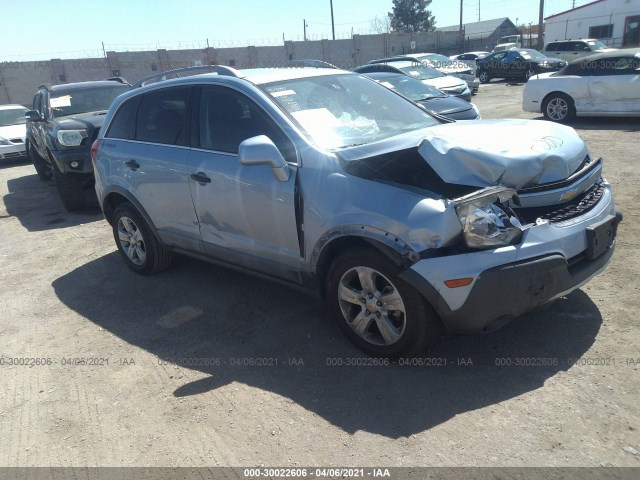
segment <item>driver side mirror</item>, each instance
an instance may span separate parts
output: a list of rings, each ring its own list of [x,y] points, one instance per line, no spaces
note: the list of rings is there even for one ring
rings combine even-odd
[[[25,118],[29,121],[39,122],[44,120],[40,114],[37,110],[27,110],[25,114]]]
[[[240,164],[247,166],[258,165],[270,165],[273,173],[277,180],[284,182],[288,181],[290,174],[290,170],[289,166],[281,153],[269,137],[262,135],[247,139],[240,143],[238,153],[238,157]]]

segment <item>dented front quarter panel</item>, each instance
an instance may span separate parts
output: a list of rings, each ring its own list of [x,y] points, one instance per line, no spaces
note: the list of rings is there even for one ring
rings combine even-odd
[[[384,244],[409,257],[429,248],[438,248],[455,242],[460,235],[461,227],[452,202],[436,195],[431,196],[426,192],[420,193],[394,185],[360,178],[343,172],[336,155],[316,151],[311,155],[307,155],[305,163],[299,171],[299,189],[304,200],[303,221],[304,242],[311,273],[315,272],[317,261],[323,250],[331,241],[347,235],[367,238]]]

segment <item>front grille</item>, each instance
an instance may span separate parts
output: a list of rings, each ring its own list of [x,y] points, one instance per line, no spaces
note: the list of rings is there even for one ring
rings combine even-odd
[[[3,158],[8,158],[6,159],[15,158],[26,157],[27,155],[26,151],[21,151],[23,152],[17,152],[7,153],[3,154]]]
[[[601,199],[605,192],[605,188],[602,182],[598,182],[585,192],[571,201],[561,205],[553,205],[541,207],[514,209],[522,223],[533,223],[538,219],[546,220],[552,223],[562,222],[583,215],[595,207]]]

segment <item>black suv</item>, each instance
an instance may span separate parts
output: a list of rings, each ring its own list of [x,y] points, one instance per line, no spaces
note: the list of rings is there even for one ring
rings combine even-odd
[[[481,83],[488,83],[494,78],[502,78],[506,79],[513,78],[526,81],[533,76],[542,73],[559,71],[562,68],[567,65],[567,62],[554,58],[550,58],[535,50],[531,49],[513,49],[503,51],[495,52],[477,61],[477,74]]]
[[[110,104],[119,95],[129,90],[132,86],[121,78],[116,77],[103,81],[93,81],[58,85],[54,86],[41,85],[34,97],[33,110],[26,111],[27,125],[26,147],[41,180],[49,180],[53,176],[65,208],[70,211],[82,209],[86,205],[87,191],[93,189],[94,179],[90,153],[91,145],[96,138]]]

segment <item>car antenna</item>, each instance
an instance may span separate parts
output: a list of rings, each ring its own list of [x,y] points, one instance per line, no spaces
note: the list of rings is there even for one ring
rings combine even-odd
[[[171,69],[171,70],[175,70],[175,69],[171,63],[169,63],[169,65]],[[180,74],[174,73],[175,74],[177,78],[182,78],[178,75]]]

